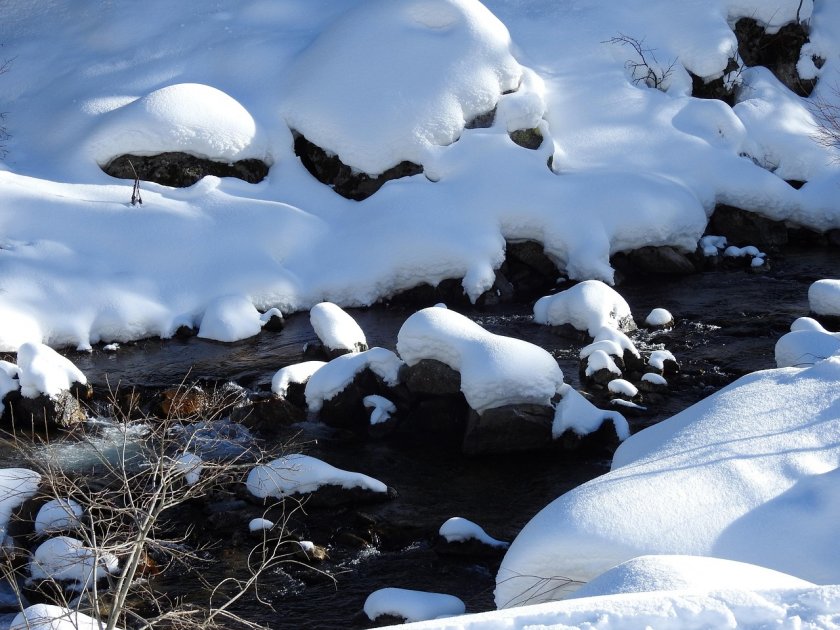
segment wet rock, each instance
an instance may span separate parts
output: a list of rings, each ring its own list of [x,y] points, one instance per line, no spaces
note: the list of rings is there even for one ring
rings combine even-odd
[[[262,327],[262,330],[269,332],[281,332],[285,326],[285,321],[283,317],[279,312],[274,312],[268,319]]]
[[[449,542],[442,536],[439,535],[434,545],[434,550],[438,555],[465,558],[501,560],[507,550],[507,546],[495,545],[490,545],[475,539],[460,541]]]
[[[180,387],[167,389],[159,393],[157,402],[153,411],[160,418],[186,419],[196,418],[208,410],[211,404],[210,396],[201,388],[195,385],[188,387]]]
[[[277,433],[283,428],[306,419],[306,411],[304,407],[296,405],[287,399],[275,395],[261,399],[253,400],[246,404],[233,409],[230,416],[231,420],[239,423],[263,435],[272,435]]]
[[[689,256],[669,246],[647,246],[629,252],[616,254],[611,262],[616,269],[627,275],[633,275],[637,273],[675,275],[685,275],[697,272],[697,268]]]
[[[509,135],[512,141],[521,147],[533,150],[537,149],[542,145],[543,139],[541,131],[537,128],[511,131]]]
[[[339,156],[329,153],[308,140],[302,135],[295,132],[294,150],[304,166],[317,180],[329,186],[337,193],[349,199],[360,201],[369,197],[379,190],[387,181],[423,173],[423,166],[407,161],[403,161],[380,174],[373,176],[355,171],[340,160]]]
[[[517,404],[504,406],[487,410],[480,414],[473,412],[469,414],[462,447],[463,454],[478,455],[537,450],[549,447],[552,441],[551,430],[555,412],[552,407],[532,404]]]
[[[114,159],[102,168],[105,173],[117,178],[135,180],[135,173],[142,180],[173,187],[189,187],[208,175],[219,177],[235,177],[250,183],[258,183],[268,175],[269,167],[265,162],[255,159],[248,159],[230,163],[214,161],[179,152],[167,152],[152,156],[122,155]]]
[[[746,66],[765,66],[786,86],[800,96],[809,96],[816,83],[815,79],[804,80],[800,78],[796,67],[801,55],[801,47],[809,41],[807,25],[803,22],[793,23],[784,26],[775,33],[769,33],[753,18],[741,18],[736,22],[734,30],[738,43],[738,53]],[[822,60],[814,59],[815,65],[822,66]]]
[[[403,305],[418,308],[429,306],[442,302],[450,306],[466,306],[470,305],[469,299],[464,292],[461,279],[444,279],[436,286],[423,283],[412,288],[397,293],[389,297],[385,302],[392,305]]]
[[[496,270],[493,286],[487,291],[480,296],[476,302],[476,306],[486,307],[512,302],[515,292],[514,287],[501,270]]]
[[[692,96],[698,98],[721,100],[731,106],[734,105],[734,83],[731,79],[731,73],[738,73],[742,68],[734,58],[730,58],[722,76],[712,80],[708,81],[699,76],[689,72],[692,82]],[[729,76],[729,80],[724,80]]]
[[[725,236],[730,243],[738,243],[746,245],[753,245],[761,249],[778,250],[788,243],[788,230],[783,222],[773,221],[757,214],[722,204],[717,204],[706,231],[711,234]]]
[[[619,446],[620,441],[615,429],[614,423],[610,420],[604,420],[596,431],[585,435],[580,435],[571,430],[565,431],[558,439],[560,446],[565,450],[572,450],[583,455],[600,456],[611,456]]]
[[[70,392],[65,390],[53,398],[42,394],[35,398],[22,397],[19,391],[10,392],[3,400],[5,407],[2,417],[2,423],[5,428],[13,432],[20,431],[44,432],[48,433],[57,429],[69,429],[85,421],[86,414],[77,397]]]
[[[537,295],[544,295],[555,287],[558,276],[558,271],[556,265],[546,254],[542,245],[534,241],[507,241],[506,246],[506,258],[500,269],[504,276],[513,286],[516,296],[522,299],[529,299]]]
[[[433,359],[424,359],[412,366],[404,365],[400,371],[400,379],[411,394],[418,395],[443,396],[461,393],[461,374],[444,363]]]
[[[326,424],[335,428],[356,429],[368,428],[370,411],[364,405],[364,397],[374,394],[380,395],[390,399],[390,388],[373,372],[367,368],[357,374],[351,383],[343,390],[330,399],[324,400],[319,415],[320,420]]]
[[[458,395],[443,396],[415,401],[402,417],[389,437],[412,446],[421,445],[433,445],[440,451],[460,452],[462,445],[469,408],[463,396],[459,391]]]

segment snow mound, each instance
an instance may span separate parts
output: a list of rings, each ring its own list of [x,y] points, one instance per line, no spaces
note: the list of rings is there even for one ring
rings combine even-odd
[[[563,375],[554,357],[542,348],[524,341],[490,333],[466,317],[448,309],[430,307],[417,312],[407,319],[398,333],[397,351],[409,367],[425,359],[433,359],[446,364],[461,374],[461,390],[470,406],[480,413],[488,409],[511,404],[528,403],[548,405],[563,383]]]
[[[364,611],[370,620],[374,620],[383,615],[392,615],[404,618],[409,622],[436,619],[464,614],[466,609],[463,601],[452,595],[396,588],[383,588],[370,594],[365,602]]]
[[[674,319],[672,314],[667,309],[661,308],[654,308],[648,315],[645,320],[645,324],[649,326],[656,326],[654,327],[666,326],[673,323]]]
[[[181,152],[208,159],[229,162],[252,158],[265,160],[267,156],[267,142],[250,113],[237,101],[217,88],[197,83],[183,83],[168,86],[154,91],[103,116],[101,123],[89,142],[89,154],[100,166],[104,166],[114,158],[124,154],[144,156],[168,152]]]
[[[629,426],[625,418],[617,412],[613,411],[600,410],[582,395],[568,384],[564,384],[560,391],[562,397],[556,408],[555,415],[552,426],[552,436],[556,439],[569,429],[578,435],[583,436],[597,431],[605,420],[609,420],[613,422],[619,440],[625,440],[630,434]]]
[[[313,412],[319,412],[325,400],[329,400],[341,392],[352,382],[356,375],[364,370],[369,369],[384,380],[387,385],[394,386],[399,382],[399,370],[403,363],[392,351],[382,348],[375,347],[363,352],[343,355],[338,357],[315,371],[308,380],[305,389],[305,395],[308,409]]]
[[[273,521],[263,518],[253,518],[249,523],[249,532],[254,533],[270,530],[274,527],[275,523]]]
[[[73,531],[81,527],[82,507],[75,501],[71,499],[51,499],[40,508],[35,520],[34,527],[36,534]]]
[[[840,280],[834,279],[823,279],[815,282],[809,287],[808,296],[810,308],[811,312],[820,315],[840,316]]]
[[[523,71],[510,52],[510,37],[505,26],[477,0],[409,0],[397,3],[385,0],[357,4],[326,29],[295,62],[283,112],[289,127],[303,134],[310,141],[332,153],[352,168],[375,176],[405,160],[422,165],[429,161],[434,148],[453,143],[462,133],[465,122],[494,108],[502,93],[518,87]]]
[[[554,599],[620,562],[646,553],[706,555],[754,563],[820,583],[840,582],[840,552],[831,542],[830,526],[840,515],[840,499],[837,463],[840,458],[840,415],[837,408],[836,385],[840,376],[840,358],[831,358],[806,369],[779,369],[751,374],[675,416],[627,439],[615,453],[612,471],[577,488],[552,502],[528,523],[510,547],[497,576],[496,601],[499,607]],[[570,583],[550,576],[564,576]]]
[[[508,547],[509,543],[495,539],[490,536],[477,524],[467,519],[460,517],[452,517],[443,523],[439,530],[439,535],[446,539],[447,542],[464,542],[470,540],[476,540],[491,547],[504,548]]]
[[[316,334],[327,349],[332,350],[346,350],[352,352],[367,350],[367,341],[364,333],[355,320],[345,311],[335,304],[326,302],[314,305],[310,311],[310,322]]]
[[[246,483],[247,488],[252,495],[263,499],[269,497],[282,498],[296,494],[308,494],[325,485],[336,485],[348,489],[357,487],[377,493],[387,493],[387,487],[384,483],[364,474],[342,470],[313,457],[300,454],[293,454],[253,468],[249,473]]]
[[[793,367],[801,367],[813,364],[840,353],[840,333],[832,333],[825,330],[816,321],[812,320],[820,329],[812,328],[807,324],[781,337],[776,344],[774,351],[776,364],[778,368]]]
[[[307,361],[282,368],[276,372],[272,378],[271,388],[272,392],[282,397],[287,396],[289,385],[294,384],[303,384],[307,383],[314,373],[327,364],[325,361]]]
[[[534,306],[534,319],[537,323],[557,326],[568,324],[581,331],[586,331],[593,337],[604,327],[619,329],[632,322],[632,315],[628,304],[618,292],[599,280],[587,280],[557,294],[540,298]]]
[[[44,579],[53,579],[57,581],[70,581],[72,590],[83,590],[93,586],[93,582],[117,571],[119,567],[117,558],[112,554],[99,552],[86,546],[82,541],[68,536],[59,536],[49,539],[37,547],[29,565],[31,578],[35,580]]]
[[[69,390],[73,383],[87,384],[87,380],[85,376],[71,361],[44,344],[28,342],[21,345],[18,349],[17,360],[21,393],[24,397],[35,398],[42,394],[52,397],[56,397],[63,391]]]
[[[573,593],[570,599],[627,593],[682,590],[715,591],[723,589],[738,589],[747,586],[752,590],[787,589],[812,587],[812,583],[780,572],[746,563],[709,557],[669,555],[649,555],[631,559],[603,573]]]
[[[13,618],[8,630],[102,630],[104,626],[97,620],[78,611],[50,604],[36,604],[28,607]],[[116,630],[120,630],[117,626]]]
[[[263,324],[260,314],[249,299],[241,295],[230,295],[217,298],[208,304],[201,321],[198,337],[225,342],[234,342],[254,336],[260,332]]]

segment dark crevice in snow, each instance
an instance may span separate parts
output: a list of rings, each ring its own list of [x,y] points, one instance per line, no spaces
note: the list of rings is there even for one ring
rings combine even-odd
[[[509,135],[512,141],[521,147],[533,150],[538,149],[542,144],[543,140],[543,136],[538,127],[531,129],[523,129],[512,131]]]
[[[493,109],[478,115],[471,120],[466,122],[465,129],[490,128],[494,124],[496,115],[496,106]]]
[[[120,155],[101,168],[104,172],[116,178],[133,180],[135,171],[141,180],[153,182],[167,186],[181,188],[191,186],[207,175],[219,177],[235,177],[250,183],[258,183],[268,175],[269,166],[260,159],[246,159],[231,163],[220,162],[198,157],[180,152],[166,152],[151,156]]]
[[[376,176],[356,171],[342,162],[338,156],[327,151],[311,142],[301,134],[293,131],[295,139],[294,150],[304,166],[317,180],[329,186],[337,193],[346,198],[358,201],[364,200],[374,194],[388,181],[423,173],[423,166],[405,160]]]
[[[765,66],[786,86],[800,96],[809,96],[816,84],[816,79],[801,79],[796,66],[800,58],[802,46],[809,41],[809,31],[807,25],[803,22],[787,24],[775,33],[768,33],[761,24],[751,18],[741,18],[735,25],[734,31],[738,41],[738,53],[746,66]],[[815,65],[820,66],[819,59],[814,59]]]
[[[735,58],[730,58],[722,76],[712,80],[707,81],[703,78],[688,71],[692,81],[692,96],[699,98],[720,100],[731,106],[734,105],[734,89],[736,82],[732,80],[732,73],[737,73],[744,68],[739,65]]]

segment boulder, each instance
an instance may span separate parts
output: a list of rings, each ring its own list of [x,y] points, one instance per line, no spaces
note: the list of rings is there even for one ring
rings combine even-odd
[[[669,246],[647,246],[622,254],[617,254],[613,263],[617,269],[628,275],[638,272],[649,274],[686,275],[694,273],[698,270],[689,256]]]
[[[442,396],[460,394],[461,378],[460,373],[442,362],[434,359],[423,359],[411,366],[406,365],[401,368],[400,381],[404,383],[410,394],[422,396]]]
[[[305,407],[296,405],[287,399],[276,396],[272,396],[262,399],[253,400],[246,404],[235,408],[231,412],[230,417],[232,421],[240,423],[252,430],[264,435],[271,435],[277,433],[281,429],[295,423],[304,421],[306,417]]]
[[[472,411],[468,416],[462,447],[463,454],[478,455],[536,450],[550,447],[552,440],[552,427],[555,411],[552,407],[532,404],[515,404],[486,410],[482,415]]]
[[[34,398],[28,398],[21,395],[19,391],[10,392],[3,401],[5,406],[2,418],[4,426],[13,431],[23,430],[24,431],[49,432],[58,429],[69,429],[85,421],[86,414],[77,397],[71,392],[66,390],[53,397],[42,394]]]
[[[117,178],[135,180],[135,174],[139,179],[173,187],[189,187],[208,175],[219,177],[235,177],[250,183],[258,183],[267,176],[270,167],[264,162],[257,159],[246,159],[231,163],[220,162],[198,157],[180,152],[166,152],[150,156],[124,155],[115,158],[101,168],[105,173]]]
[[[777,250],[788,243],[788,231],[784,223],[771,220],[754,213],[723,204],[718,204],[715,208],[707,229],[708,233],[725,236],[729,242],[755,246],[761,249]]]

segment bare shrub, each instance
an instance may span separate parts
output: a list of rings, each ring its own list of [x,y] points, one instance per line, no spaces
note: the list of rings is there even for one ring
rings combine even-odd
[[[668,66],[660,64],[655,55],[655,50],[644,46],[644,41],[621,33],[602,43],[606,43],[628,47],[633,51],[633,56],[625,62],[625,68],[629,71],[633,84],[642,84],[663,91],[667,89],[670,82],[670,78],[677,63],[676,59],[672,60]]]

